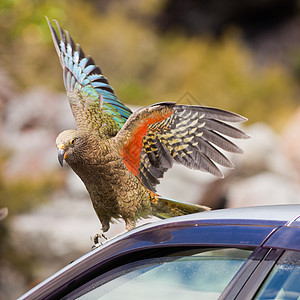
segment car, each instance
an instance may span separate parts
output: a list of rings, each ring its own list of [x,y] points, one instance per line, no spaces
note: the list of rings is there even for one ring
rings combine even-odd
[[[108,241],[104,244],[90,251],[23,295],[19,299],[141,299],[206,299],[246,300],[251,299],[300,299],[300,205],[273,205],[269,206],[223,209],[172,218],[140,226]]]

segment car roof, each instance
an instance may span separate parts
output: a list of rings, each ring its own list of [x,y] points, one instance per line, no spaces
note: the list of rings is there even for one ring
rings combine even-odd
[[[253,207],[224,209],[172,218],[143,225],[110,240],[101,246],[87,253],[46,280],[18,299],[34,299],[37,294],[45,295],[47,291],[56,289],[63,280],[65,284],[77,274],[85,273],[86,268],[93,268],[98,263],[111,259],[113,256],[118,257],[126,253],[131,253],[136,250],[152,249],[155,247],[169,247],[189,245],[204,245],[211,246],[219,244],[228,245],[238,245],[247,247],[252,246],[258,246],[277,229],[290,229],[286,226],[297,223],[300,217],[300,205],[277,205]],[[210,231],[205,231],[208,227]],[[275,239],[275,244],[279,242]],[[298,243],[295,248],[298,249]],[[249,240],[245,239],[250,236]],[[290,240],[286,241],[291,244]],[[281,242],[282,238],[278,241]]]
[[[203,220],[207,219],[211,220],[213,219],[226,220],[230,219],[241,220],[246,220],[250,221],[253,220],[276,221],[280,221],[291,222],[300,216],[300,204],[288,204],[286,205],[270,205],[246,207],[235,208],[231,208],[215,210],[194,214],[187,215],[180,217],[182,221]],[[174,218],[172,219],[168,219],[169,221],[174,222]]]
[[[147,229],[158,225],[165,226],[171,225],[172,226],[178,225],[182,223],[206,223],[229,224],[246,224],[250,225],[254,224],[269,225],[287,225],[298,220],[300,224],[300,204],[285,204],[283,205],[270,205],[234,208],[219,209],[210,211],[191,214],[162,220],[155,222],[151,222],[137,227],[129,232],[122,234],[123,238],[126,234],[130,235],[138,231]]]

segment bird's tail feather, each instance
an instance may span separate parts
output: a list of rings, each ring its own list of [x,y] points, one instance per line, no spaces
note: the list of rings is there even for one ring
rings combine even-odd
[[[178,216],[196,213],[200,212],[209,211],[212,209],[208,207],[201,205],[187,203],[169,199],[158,196],[157,195],[158,200],[157,203],[153,204],[152,207],[153,212],[155,216],[160,218],[163,219]]]

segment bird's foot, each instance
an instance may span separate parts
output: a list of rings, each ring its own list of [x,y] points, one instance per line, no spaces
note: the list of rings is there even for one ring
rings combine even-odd
[[[91,238],[91,239],[93,243],[92,249],[96,248],[102,245],[108,241],[108,239],[105,235],[103,231],[102,231],[98,233],[97,233],[92,237]]]

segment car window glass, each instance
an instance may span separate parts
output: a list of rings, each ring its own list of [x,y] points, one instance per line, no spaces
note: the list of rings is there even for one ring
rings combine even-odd
[[[278,262],[273,269],[255,298],[256,300],[277,299],[300,300],[300,252],[286,251]]]
[[[76,298],[81,300],[92,299],[111,300],[128,299],[132,300],[139,299],[147,300],[148,299],[165,299],[172,296],[172,300],[181,299],[208,299],[217,299],[228,284],[244,263],[252,251],[239,249],[217,249],[206,251],[198,250],[180,252],[174,255],[148,259],[128,264],[111,271],[107,274],[101,276],[75,294],[72,295],[72,299]]]

